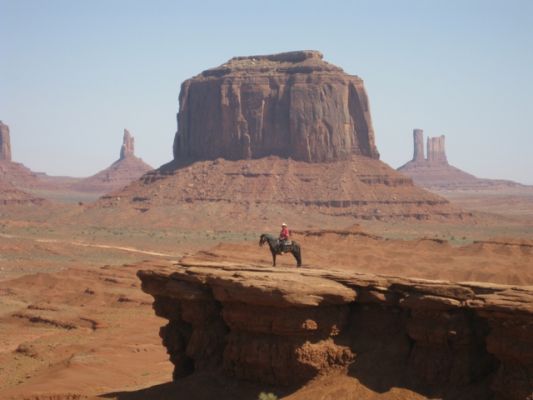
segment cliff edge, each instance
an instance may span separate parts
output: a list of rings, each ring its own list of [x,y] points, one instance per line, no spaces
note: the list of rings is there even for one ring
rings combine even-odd
[[[319,375],[327,375],[333,372],[353,376],[372,389],[381,392],[394,387],[406,387],[428,396],[443,396],[447,399],[532,399],[533,386],[533,288],[480,283],[458,283],[369,275],[343,271],[316,269],[267,268],[244,264],[199,262],[176,264],[145,264],[151,268],[138,271],[143,291],[152,295],[156,314],[170,321],[159,332],[174,365],[174,380],[199,371],[222,370],[225,374],[236,378],[277,385],[300,385]]]

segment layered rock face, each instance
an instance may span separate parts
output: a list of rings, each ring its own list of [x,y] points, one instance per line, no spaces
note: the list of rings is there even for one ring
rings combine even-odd
[[[143,213],[150,210],[166,209],[166,214],[171,208],[186,205],[189,214],[195,213],[193,207],[200,209],[225,205],[232,206],[232,214],[247,215],[247,220],[241,221],[240,226],[247,226],[254,216],[266,220],[275,216],[269,214],[286,209],[293,221],[308,213],[345,218],[388,220],[409,218],[418,220],[433,219],[468,219],[470,215],[451,206],[448,201],[413,185],[412,181],[378,160],[355,156],[350,160],[319,164],[269,157],[257,160],[239,161],[220,160],[199,162],[183,168],[162,168],[148,173],[122,190],[102,198],[98,205],[106,208],[127,207]],[[207,223],[210,229],[219,224],[219,218],[207,219],[203,210],[202,215],[196,219]],[[185,220],[183,214],[176,221]]]
[[[197,371],[222,369],[226,374],[239,378],[278,385],[301,384],[318,375],[334,372],[348,373],[381,393],[397,386],[410,388],[432,398],[491,399],[530,400],[533,390],[533,295],[531,288],[475,283],[454,283],[367,275],[335,270],[270,268],[245,265],[199,262],[177,264],[160,264],[138,271],[143,291],[152,295],[156,314],[170,321],[161,329],[160,335],[174,365],[174,380]]]
[[[23,205],[41,205],[47,202],[43,199],[37,197],[18,189],[12,184],[6,180],[0,175],[0,206]]]
[[[397,169],[400,172],[412,178],[415,183],[426,188],[439,190],[470,189],[486,189],[516,187],[520,187],[524,186],[515,182],[503,180],[485,179],[478,178],[451,165],[448,162],[445,149],[445,136],[433,137],[428,137],[427,142],[427,157],[425,157],[423,142],[424,141],[423,130],[419,129],[414,129],[413,133],[414,143],[414,152],[413,159]]]
[[[362,81],[359,77],[346,74],[341,69],[322,60],[322,54],[316,51],[298,51],[262,56],[235,57],[219,67],[207,70],[183,83],[180,94],[180,110],[178,114],[178,130],[175,136],[173,152],[175,160],[182,162],[224,158],[232,160],[259,158],[272,155],[310,162],[344,160],[355,154],[375,158],[380,158],[375,143],[367,95]]]
[[[11,151],[10,136],[9,127],[0,120],[0,161],[11,161]]]
[[[107,168],[90,177],[84,179],[70,186],[75,190],[91,192],[108,193],[122,188],[143,175],[147,172],[153,169],[150,165],[146,164],[142,159],[135,156],[134,151],[134,139],[128,130],[124,129],[123,141],[120,152],[120,158]]]

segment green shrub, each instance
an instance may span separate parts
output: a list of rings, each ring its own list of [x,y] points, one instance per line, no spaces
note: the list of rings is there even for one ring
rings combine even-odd
[[[278,398],[275,394],[271,393],[261,392],[259,395],[258,400],[278,400]]]

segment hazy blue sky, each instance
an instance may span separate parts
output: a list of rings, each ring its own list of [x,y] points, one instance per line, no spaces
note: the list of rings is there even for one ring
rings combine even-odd
[[[347,72],[363,78],[369,95],[378,148],[384,161],[396,168],[412,157],[412,128],[421,128],[430,136],[446,134],[448,159],[453,165],[482,177],[505,178],[533,184],[533,0],[357,1],[177,1],[87,0],[0,0],[0,119],[10,126],[14,159],[35,170],[54,175],[86,176],[96,173],[118,158],[124,128],[128,128],[136,138],[136,154],[155,167],[172,159],[171,147],[176,128],[179,88],[182,81],[238,55],[264,54],[301,49],[317,49],[324,53],[326,60],[340,66]]]

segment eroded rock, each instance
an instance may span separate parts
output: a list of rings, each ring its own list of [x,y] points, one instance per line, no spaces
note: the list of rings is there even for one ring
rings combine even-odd
[[[323,61],[323,55],[317,51],[297,51],[286,53],[259,56],[235,57],[219,67],[207,70],[183,83],[180,94],[180,109],[178,115],[178,129],[174,141],[174,159],[195,161],[222,158],[233,160],[259,158],[271,155],[311,162],[344,160],[355,154],[378,158],[367,95],[362,81],[359,77],[346,74],[340,68]]]
[[[415,389],[429,396],[446,397],[458,393],[476,393],[476,398],[529,399],[533,391],[533,323],[533,288],[471,283],[455,283],[377,276],[330,270],[272,268],[225,264],[190,262],[160,267],[156,270],[142,269],[138,273],[144,291],[154,296],[154,310],[170,322],[160,332],[175,367],[175,378],[208,369],[222,368],[229,376],[277,385],[301,384],[316,376],[333,372],[349,373],[365,384],[383,390],[398,385]]]
[[[9,126],[0,121],[0,161],[11,161],[11,150],[10,137]]]

